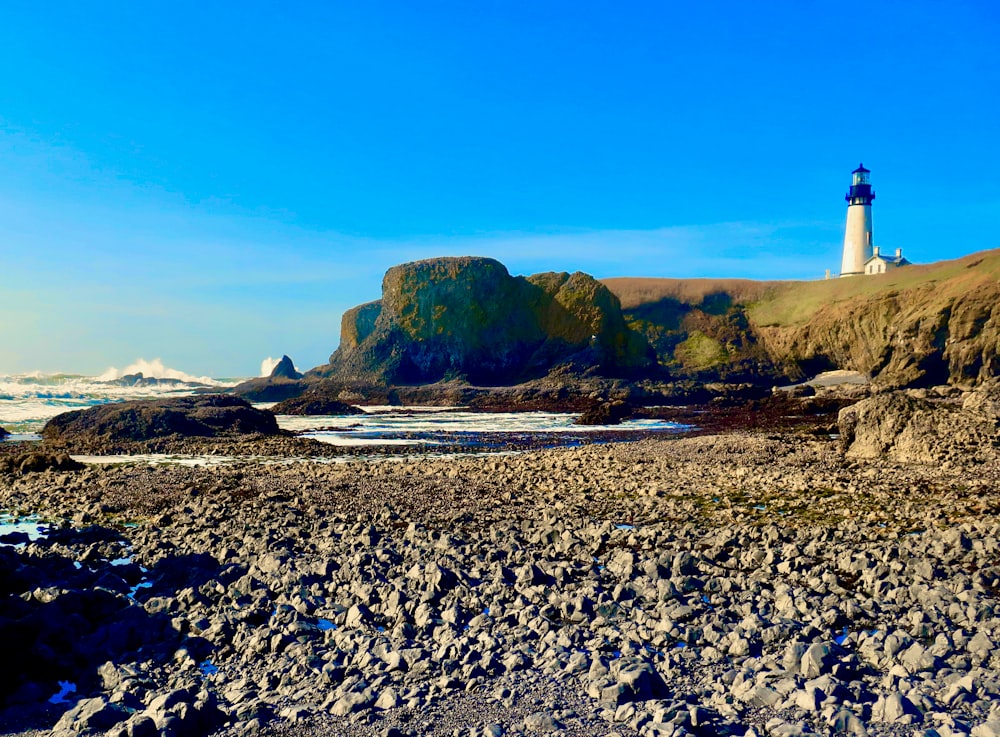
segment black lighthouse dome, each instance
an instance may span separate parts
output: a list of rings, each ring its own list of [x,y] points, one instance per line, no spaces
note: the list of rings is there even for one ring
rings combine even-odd
[[[870,181],[870,170],[864,167],[862,162],[859,167],[852,172],[852,184],[848,193],[844,198],[850,205],[870,205],[875,197]]]

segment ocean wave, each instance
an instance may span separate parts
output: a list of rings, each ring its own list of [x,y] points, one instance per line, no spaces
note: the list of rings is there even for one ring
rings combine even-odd
[[[268,377],[280,361],[280,358],[274,358],[269,356],[262,360],[260,370],[260,377]]]
[[[228,382],[205,376],[194,376],[185,372],[165,366],[161,359],[157,358],[151,361],[140,358],[122,369],[111,366],[94,380],[106,382],[115,381],[131,375],[141,374],[146,378],[167,379],[179,381],[186,383],[213,386],[231,386],[236,382]]]
[[[154,399],[169,396],[185,396],[207,387],[221,389],[234,386],[240,381],[193,375],[166,367],[160,359],[150,361],[140,359],[123,369],[110,368],[97,377],[71,373],[50,373],[37,371],[8,375],[0,375],[0,426],[17,433],[36,433],[50,419],[61,413],[107,403],[143,399]],[[142,374],[143,381],[121,380]]]

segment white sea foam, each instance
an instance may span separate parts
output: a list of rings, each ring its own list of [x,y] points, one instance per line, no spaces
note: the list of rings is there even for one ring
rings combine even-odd
[[[261,361],[260,376],[263,377],[268,377],[280,361],[280,358],[274,358],[269,356]]]
[[[387,444],[401,440],[401,435],[414,433],[430,435],[464,433],[501,433],[505,434],[623,432],[650,430],[665,431],[683,431],[687,427],[670,421],[641,419],[626,421],[618,425],[606,426],[582,426],[573,424],[578,415],[569,413],[531,412],[491,413],[473,412],[461,408],[423,407],[364,407],[366,414],[338,416],[299,416],[277,415],[279,427],[325,442],[338,445]],[[422,441],[433,440],[433,436]],[[411,442],[416,439],[405,438]]]
[[[439,454],[454,445],[477,445],[481,434],[565,434],[567,443],[581,442],[573,437],[595,432],[632,432],[636,431],[685,432],[686,426],[659,420],[631,420],[615,426],[574,426],[577,414],[542,412],[490,413],[472,412],[463,407],[416,407],[368,406],[363,415],[304,417],[278,415],[278,423],[283,428],[329,444],[343,446],[425,446],[429,454]],[[0,375],[0,425],[22,440],[36,437],[48,420],[64,412],[112,402],[189,395],[208,386],[222,388],[233,386],[239,381],[196,377],[181,371],[166,368],[159,359],[153,361],[140,360],[121,370],[112,368],[97,377],[74,374],[47,374],[39,372],[14,375]],[[142,372],[146,378],[173,379],[167,383],[115,382],[123,376]],[[181,462],[214,463],[218,459],[145,458],[149,462]],[[105,458],[88,462],[122,462]],[[270,408],[272,404],[260,404],[260,408]]]
[[[106,371],[96,378],[97,381],[114,381],[128,375],[132,375],[140,373],[146,378],[171,379],[189,383],[205,384],[211,386],[222,385],[222,383],[213,378],[205,376],[197,377],[182,371],[165,366],[160,357],[150,361],[140,358],[123,369],[119,369],[110,366]]]
[[[11,375],[0,375],[0,426],[14,433],[37,433],[48,419],[64,412],[117,401],[187,395],[204,386],[223,388],[234,386],[238,382],[218,380],[208,377],[196,377],[178,370],[165,368],[160,360],[151,362],[140,360],[121,370],[110,368],[98,377],[67,373],[52,373],[34,372]],[[141,372],[146,378],[173,379],[170,383],[161,386],[151,385],[121,386],[111,383],[125,375]]]

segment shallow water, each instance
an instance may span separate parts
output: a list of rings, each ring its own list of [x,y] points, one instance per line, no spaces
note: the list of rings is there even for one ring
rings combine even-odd
[[[0,513],[0,538],[11,533],[25,533],[30,541],[38,540],[48,534],[50,527],[48,524],[41,522],[37,516],[23,516],[19,517],[4,513]],[[7,543],[0,543],[2,545]]]
[[[691,426],[660,420],[631,420],[615,426],[574,426],[578,414],[545,412],[474,412],[462,407],[421,407],[367,406],[363,415],[341,416],[276,416],[281,428],[324,443],[344,448],[344,454],[313,458],[284,458],[165,454],[108,455],[75,455],[76,460],[92,464],[140,463],[154,465],[215,466],[240,462],[291,463],[306,460],[327,463],[341,463],[363,459],[392,460],[519,451],[534,445],[541,447],[571,446],[593,441],[600,432],[604,440],[616,436],[687,432]],[[207,384],[221,389],[234,385],[234,381],[209,379],[162,386],[117,386],[100,378],[68,374],[34,374],[0,377],[0,424],[13,434],[4,442],[35,441],[46,421],[63,412],[119,401],[190,395]],[[275,405],[261,402],[257,407],[267,409]]]
[[[332,416],[299,416],[277,415],[278,424],[282,428],[322,442],[344,446],[425,444],[430,445],[476,445],[477,436],[485,434],[504,434],[521,435],[563,433],[582,435],[598,433],[623,433],[647,431],[682,432],[688,430],[689,426],[662,420],[643,419],[626,421],[618,425],[598,426],[582,426],[573,424],[579,415],[574,413],[530,412],[474,412],[462,407],[447,408],[437,407],[378,407],[365,407],[366,415]]]

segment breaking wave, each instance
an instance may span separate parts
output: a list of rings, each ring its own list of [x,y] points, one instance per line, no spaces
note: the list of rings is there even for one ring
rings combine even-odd
[[[166,367],[160,358],[156,358],[151,361],[141,358],[122,369],[110,367],[94,380],[99,381],[114,381],[127,376],[141,373],[145,378],[170,379],[188,383],[194,383],[214,386],[228,385],[213,378],[204,376],[198,377],[176,369]]]
[[[0,375],[0,426],[11,432],[31,434],[39,432],[46,421],[63,412],[113,402],[137,399],[152,399],[167,396],[182,396],[212,388],[223,389],[237,385],[239,380],[225,380],[202,376],[195,376],[179,370],[166,367],[160,359],[148,360],[140,359],[121,369],[110,367],[97,377],[70,373],[48,373],[37,371],[8,375]]]
[[[269,356],[262,360],[260,370],[260,377],[268,377],[280,361],[280,358],[274,358]]]

